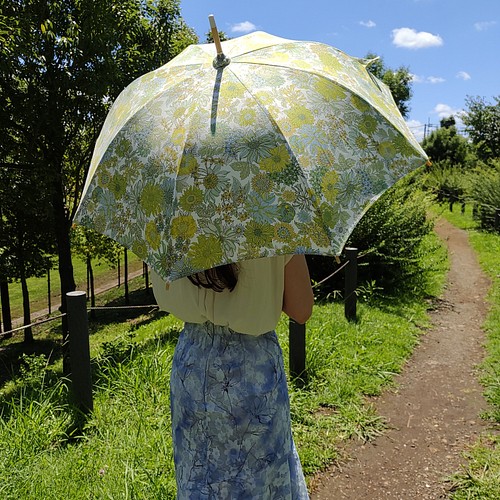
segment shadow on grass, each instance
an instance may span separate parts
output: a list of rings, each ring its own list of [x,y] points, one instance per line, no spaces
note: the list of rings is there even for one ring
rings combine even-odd
[[[5,340],[0,343],[0,389],[8,382],[18,377],[22,366],[24,355],[31,355],[44,356],[47,361],[47,366],[51,366],[62,358],[62,339],[63,335],[61,321],[55,323],[47,323],[43,325],[34,327],[34,342],[30,344],[25,343],[21,333]],[[159,314],[155,308],[138,308],[134,306],[151,305],[155,303],[154,297],[151,290],[142,288],[129,291],[129,304],[126,304],[122,289],[118,287],[98,296],[101,307],[110,307],[109,310],[101,309],[89,313],[89,332],[91,336],[104,326],[115,323],[130,322],[132,330],[156,320]],[[129,310],[121,308],[128,305],[132,306]],[[111,309],[114,307],[121,307],[118,309]],[[93,320],[91,316],[96,316]]]
[[[9,382],[19,380],[19,387],[14,386],[4,393],[2,400],[15,398],[20,395],[21,388],[26,391],[26,383],[20,376],[26,376],[29,369],[24,361],[26,356],[43,356],[45,360],[45,369],[49,368],[62,359],[62,325],[58,322],[35,327],[34,335],[35,341],[30,344],[25,344],[21,335],[13,337],[0,344],[0,391]],[[109,310],[103,309],[94,310],[92,316],[89,312],[89,334],[94,335],[102,328],[108,325],[127,322],[132,335],[135,330],[156,320],[166,313],[160,312],[154,307],[144,308],[136,306],[150,306],[156,303],[151,289],[140,288],[133,289],[139,282],[139,278],[130,281],[128,305],[123,294],[123,288],[115,288],[101,294],[97,297],[97,307],[109,307]],[[154,343],[163,342],[176,343],[179,332],[167,332],[141,344],[133,343],[134,356],[149,348]],[[127,352],[128,347],[112,346],[113,342],[106,342],[104,348],[110,350],[106,355],[108,363],[114,359],[118,363],[120,356]],[[99,372],[98,361],[92,360],[95,373]],[[54,369],[45,371],[54,373]],[[56,373],[56,378],[62,374]],[[0,410],[4,400],[0,404]]]
[[[86,434],[85,427],[92,414],[80,410],[75,401],[71,381],[50,369],[48,364],[40,356],[42,352],[34,348],[42,344],[39,340],[33,347],[32,354],[38,356],[26,362],[22,350],[15,355],[16,345],[11,346],[11,359],[17,359],[19,364],[15,372],[17,381],[3,396],[0,400],[0,418],[6,421],[13,415],[32,405],[39,406],[50,404],[59,416],[63,413],[67,415],[67,420],[61,445],[75,443]],[[122,336],[109,342],[103,343],[102,353],[91,361],[92,384],[94,392],[101,385],[105,385],[115,366],[131,364],[138,357],[146,355],[156,348],[167,345],[173,348],[177,342],[180,333],[179,329],[171,328],[144,341],[138,342],[133,340],[134,336],[133,331],[126,336]],[[159,318],[157,317],[147,318],[141,325]],[[55,359],[55,351],[51,351],[50,356]],[[47,343],[46,350],[50,347]],[[13,375],[15,370],[10,370]]]
[[[162,346],[168,345],[174,348],[178,340],[180,334],[180,330],[175,328],[171,328],[153,337],[139,343],[134,341],[134,334],[132,329],[126,336],[122,336],[112,341],[103,343],[101,354],[91,360],[91,368],[93,384],[98,385],[106,378],[108,373],[116,366],[120,364],[128,364],[138,357],[143,355],[155,348]],[[153,317],[149,321],[157,320],[159,316]],[[141,321],[141,325],[146,324]]]
[[[18,377],[22,367],[26,365],[23,360],[25,356],[44,356],[47,366],[52,366],[62,355],[62,351],[61,342],[54,338],[36,339],[32,344],[26,344],[21,340],[18,342],[12,342],[1,346],[0,355],[0,389],[9,381]]]
[[[98,309],[91,310],[89,314],[89,325],[91,333],[102,326],[108,324],[133,320],[156,309],[156,303],[153,295],[150,289],[142,288],[129,292],[129,298],[128,303],[123,295],[117,295],[118,289],[113,290],[107,293],[105,297],[95,303]],[[154,306],[149,308],[145,306]]]

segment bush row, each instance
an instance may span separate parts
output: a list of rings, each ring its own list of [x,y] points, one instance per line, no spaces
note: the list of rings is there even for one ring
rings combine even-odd
[[[433,199],[420,188],[421,174],[415,174],[396,184],[377,200],[360,221],[345,246],[358,248],[359,253],[358,266],[358,282],[361,286],[360,291],[368,295],[378,291],[389,295],[403,289],[408,290],[423,289],[426,273],[422,266],[422,254],[430,250],[426,245],[426,236],[433,230],[433,222],[428,216],[428,211]],[[333,272],[338,265],[332,257],[308,256],[308,263],[313,281],[318,282]],[[338,273],[319,287],[318,297],[330,297],[343,289],[344,278],[343,273]]]

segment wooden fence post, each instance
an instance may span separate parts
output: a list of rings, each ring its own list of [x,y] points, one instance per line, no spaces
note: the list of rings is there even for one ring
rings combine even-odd
[[[82,291],[75,291],[66,293],[67,301],[67,312],[69,336],[70,362],[71,371],[70,376],[72,383],[72,388],[75,404],[83,413],[87,414],[93,410],[92,384],[91,377],[90,354],[88,323],[86,300],[86,294]]]
[[[306,332],[305,324],[300,324],[291,319],[289,321],[289,362],[290,378],[294,379],[302,385],[307,381],[306,365],[306,341],[305,330]]]
[[[356,321],[357,295],[356,297],[357,279],[357,268],[358,248],[346,248],[345,251],[346,252],[347,264],[345,268],[345,291],[344,306],[345,316],[348,321]]]

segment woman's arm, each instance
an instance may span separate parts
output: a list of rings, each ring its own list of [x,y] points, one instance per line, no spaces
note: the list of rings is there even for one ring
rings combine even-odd
[[[294,255],[285,267],[283,307],[282,310],[291,318],[300,324],[304,323],[311,317],[314,300],[309,273],[306,260],[304,255]]]

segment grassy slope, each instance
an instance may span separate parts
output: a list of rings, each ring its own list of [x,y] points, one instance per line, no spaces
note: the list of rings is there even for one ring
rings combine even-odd
[[[67,388],[63,381],[46,370],[42,360],[33,357],[17,380],[5,386],[0,425],[0,499],[112,498],[159,499],[174,498],[174,480],[169,422],[168,382],[171,359],[180,322],[173,317],[157,314],[153,317],[144,316],[127,323],[117,323],[94,329],[91,338],[94,364],[95,410],[82,432],[68,438],[74,417],[67,402]],[[365,396],[378,394],[399,370],[415,345],[427,320],[424,302],[411,298],[406,301],[399,297],[397,303],[359,304],[357,323],[348,323],[344,318],[342,305],[334,303],[316,306],[312,317],[307,325],[307,360],[309,383],[303,390],[291,385],[290,393],[294,435],[305,472],[308,477],[337,458],[341,443],[351,437],[368,438],[382,431],[384,424],[366,401]],[[288,352],[288,323],[283,316],[277,329],[287,364]]]
[[[500,234],[486,233],[476,229],[476,224],[472,217],[471,208],[469,205],[463,216],[457,208],[453,213],[446,210],[440,211],[445,218],[458,227],[468,230],[470,243],[476,252],[482,269],[490,277],[492,284],[488,297],[490,304],[490,311],[484,326],[487,336],[487,358],[483,365],[483,373],[482,382],[485,387],[485,393],[491,408],[484,417],[490,420],[497,432],[495,436],[484,437],[470,451],[467,455],[469,460],[467,468],[462,473],[455,475],[455,491],[453,495],[454,500],[477,499],[492,500],[500,498],[500,438],[498,434],[500,419]]]
[[[31,313],[48,308],[48,282],[47,275],[39,278],[28,278],[28,287],[30,296]],[[96,288],[113,281],[117,283],[117,269],[112,267],[108,264],[104,264],[93,263],[94,276]],[[20,283],[11,283],[9,286],[11,313],[13,319],[22,317],[23,313],[22,304],[22,292]],[[79,290],[85,290],[87,277],[86,274],[86,263],[76,256],[73,261],[75,281]],[[57,270],[50,270],[51,290],[51,306],[54,311],[60,305],[60,295],[59,280]],[[129,251],[129,273],[142,268],[142,262],[133,254]],[[121,280],[123,283],[123,259],[121,265]]]

